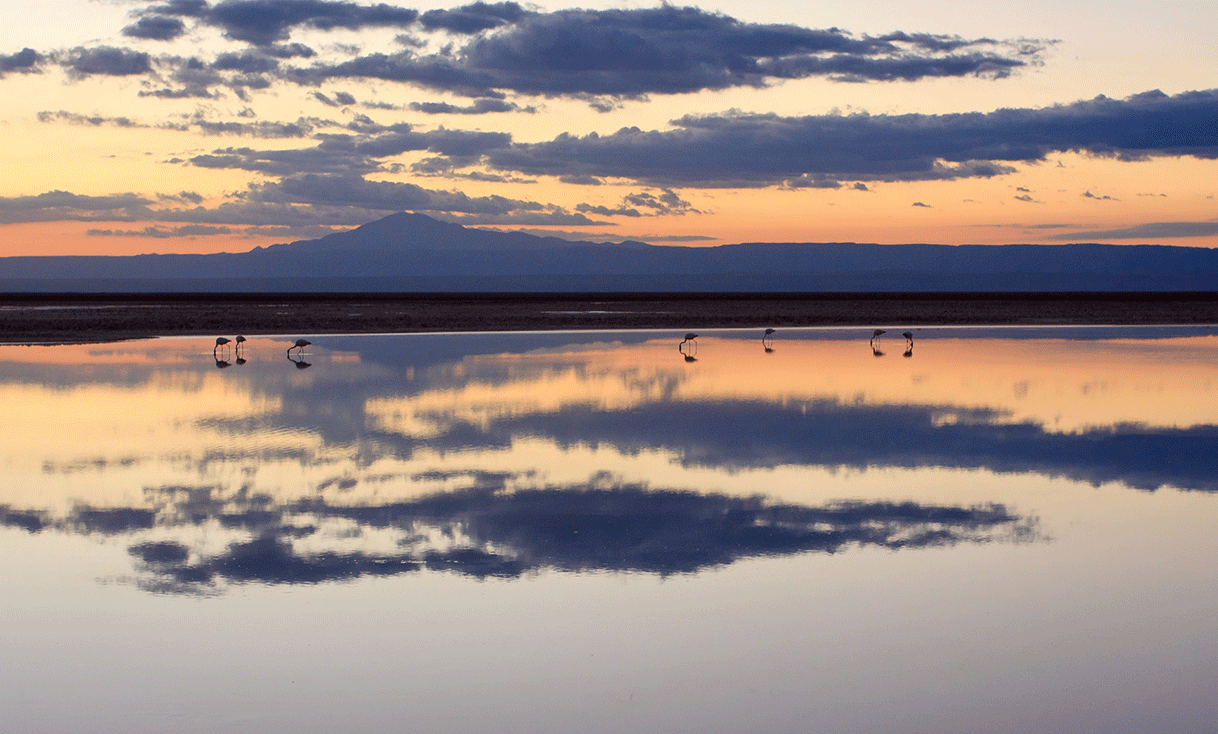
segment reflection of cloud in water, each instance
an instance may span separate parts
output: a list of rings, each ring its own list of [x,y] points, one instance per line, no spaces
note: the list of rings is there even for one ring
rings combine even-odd
[[[277,508],[260,496],[222,498],[211,488],[165,488],[157,497],[159,509],[122,508],[103,510],[81,507],[57,522],[36,513],[0,508],[2,523],[36,533],[51,529],[69,532],[162,536],[133,543],[130,548],[145,587],[159,592],[210,593],[229,583],[310,583],[406,573],[426,567],[479,577],[513,578],[540,570],[637,572],[667,575],[725,565],[744,558],[810,552],[834,553],[853,547],[918,548],[976,541],[1035,539],[1035,521],[1017,516],[999,504],[964,507],[904,502],[842,502],[816,506],[771,503],[761,499],[678,491],[653,491],[641,486],[603,487],[597,482],[571,487],[502,492],[505,477],[487,476],[489,485],[386,504],[335,505],[316,498]],[[211,523],[247,534],[218,552],[207,552],[162,535]],[[392,549],[383,552],[349,546],[366,534],[393,537]],[[342,534],[324,530],[343,523],[348,527]]]
[[[1181,429],[1134,425],[1102,427],[1074,433],[1055,433],[1036,423],[1008,423],[996,411],[945,406],[844,404],[827,400],[778,406],[765,402],[726,401],[707,404],[674,403],[646,405],[623,411],[604,411],[580,405],[552,414],[536,414],[495,420],[485,430],[489,437],[531,435],[553,439],[561,446],[609,444],[626,453],[663,449],[676,453],[685,464],[731,469],[772,467],[777,465],[917,468],[926,467],[979,468],[1002,473],[1033,473],[1093,483],[1121,482],[1133,488],[1153,490],[1168,485],[1184,489],[1218,491],[1218,425],[1205,425]]]

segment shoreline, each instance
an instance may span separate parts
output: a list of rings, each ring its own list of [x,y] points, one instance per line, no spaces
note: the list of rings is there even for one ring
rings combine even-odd
[[[1125,325],[1218,325],[1218,292],[1164,293],[986,293],[380,293],[0,294],[0,344],[40,344],[97,343],[164,336],[294,334],[298,335],[509,331],[831,327]]]

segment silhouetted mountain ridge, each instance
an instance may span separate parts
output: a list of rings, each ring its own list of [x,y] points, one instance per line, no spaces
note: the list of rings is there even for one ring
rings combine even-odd
[[[503,232],[464,227],[458,224],[437,220],[422,214],[400,212],[347,231],[335,233],[313,240],[304,240],[256,249],[274,252],[293,252],[388,251],[401,253],[409,251],[443,251],[454,252],[484,250],[506,251],[517,250],[529,251],[578,247],[606,247],[602,243],[583,241],[575,242],[555,237],[541,237],[521,232]],[[626,241],[616,246],[633,247],[647,247],[646,243]]]
[[[92,257],[0,257],[0,290],[11,291],[601,291],[871,291],[875,292],[1116,291],[1218,291],[1218,250],[1157,245],[1062,244],[1058,245],[886,245],[859,243],[746,243],[707,247],[652,245],[640,242],[600,243],[469,228],[417,214],[397,213],[346,232],[239,253]]]

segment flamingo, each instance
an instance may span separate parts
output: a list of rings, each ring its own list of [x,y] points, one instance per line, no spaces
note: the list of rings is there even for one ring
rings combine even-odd
[[[223,337],[218,337],[215,341],[215,345],[213,349],[213,356],[217,355],[216,354],[216,350],[220,347],[228,344],[231,341],[227,338]]]
[[[764,348],[767,353],[773,352],[771,345],[772,343],[772,336],[776,331],[772,328],[766,328],[763,335],[762,342]]]
[[[294,345],[287,350],[289,354],[294,349],[299,349],[303,350],[304,347],[311,345],[311,342],[302,338],[296,340]]]
[[[247,340],[245,336],[239,335],[235,339],[237,349],[240,349]]]
[[[689,332],[691,333],[686,333],[684,339],[679,347],[687,342],[695,340],[699,336],[695,333]]]

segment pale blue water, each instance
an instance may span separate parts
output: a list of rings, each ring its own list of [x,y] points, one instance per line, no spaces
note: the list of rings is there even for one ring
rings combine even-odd
[[[895,328],[872,343],[870,330],[781,330],[768,342],[752,331],[703,331],[693,344],[670,332],[309,336],[313,346],[288,353],[293,338],[258,337],[212,356],[213,339],[163,339],[88,346],[0,347],[0,468],[0,722],[11,732],[313,731],[514,732],[1213,732],[1218,709],[1218,329],[919,329],[910,344]]]

